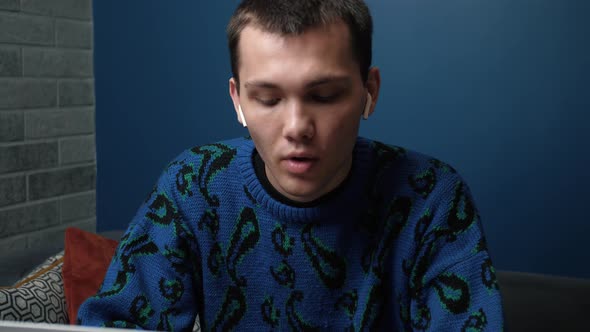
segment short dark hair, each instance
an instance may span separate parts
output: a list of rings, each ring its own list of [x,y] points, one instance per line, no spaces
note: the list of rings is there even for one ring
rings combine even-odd
[[[371,64],[372,54],[372,32],[373,28],[372,19],[368,8],[363,0],[243,0],[233,14],[227,27],[227,33],[232,73],[234,78],[239,82],[238,70],[239,60],[238,47],[241,31],[249,24],[254,24],[266,31],[286,35],[300,35],[310,28],[332,23],[342,20],[348,27],[351,39],[350,43],[353,55],[358,62],[362,79],[366,82]]]

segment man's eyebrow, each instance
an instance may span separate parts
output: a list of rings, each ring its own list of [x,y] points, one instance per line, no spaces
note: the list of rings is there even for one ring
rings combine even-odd
[[[331,83],[343,83],[348,85],[352,81],[350,77],[346,76],[324,76],[326,77],[321,77],[313,80],[309,82],[304,87],[308,89],[321,85]],[[244,84],[245,88],[257,88],[276,89],[280,89],[279,85],[271,82],[263,81],[249,81]]]
[[[350,84],[352,80],[351,79],[350,77],[346,76],[324,76],[326,77],[321,77],[310,82],[306,84],[306,88],[312,88],[316,86],[325,84],[330,83],[339,83]]]
[[[275,89],[279,89],[279,86],[276,84],[270,82],[260,81],[250,81],[244,83],[245,88],[253,87],[254,88],[260,88]]]

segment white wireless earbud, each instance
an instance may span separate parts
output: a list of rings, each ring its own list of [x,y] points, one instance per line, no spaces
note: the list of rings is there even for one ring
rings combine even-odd
[[[371,107],[372,102],[372,98],[370,94],[371,93],[367,93],[367,99],[365,107],[363,114],[363,119],[367,120],[369,116],[369,112]]]
[[[241,119],[241,120],[243,127],[247,127],[246,121],[242,110],[241,105],[238,105],[238,112]]]

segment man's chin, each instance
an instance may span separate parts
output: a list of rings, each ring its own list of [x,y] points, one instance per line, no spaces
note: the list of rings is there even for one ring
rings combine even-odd
[[[298,184],[291,183],[283,185],[279,192],[291,200],[301,203],[305,203],[310,202],[322,196],[324,194],[317,187],[312,185],[301,183]]]
[[[320,197],[324,194],[323,187],[315,176],[313,178],[305,176],[291,174],[287,172],[275,172],[280,176],[276,177],[267,175],[271,184],[280,194],[293,201],[303,203],[310,202]]]

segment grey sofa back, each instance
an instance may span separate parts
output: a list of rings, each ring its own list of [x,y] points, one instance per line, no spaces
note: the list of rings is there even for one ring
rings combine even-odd
[[[504,271],[499,271],[497,275],[503,298],[507,331],[590,331],[590,322],[587,318],[590,313],[590,280],[527,273]]]

